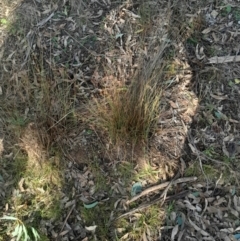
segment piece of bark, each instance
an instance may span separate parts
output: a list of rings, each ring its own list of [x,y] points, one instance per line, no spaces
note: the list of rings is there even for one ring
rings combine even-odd
[[[209,58],[208,61],[209,64],[220,64],[225,63],[236,62],[240,62],[240,56],[224,56],[220,57],[216,56],[215,57]]]

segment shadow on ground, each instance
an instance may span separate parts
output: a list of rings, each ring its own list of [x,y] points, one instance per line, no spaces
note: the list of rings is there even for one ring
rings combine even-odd
[[[171,88],[171,93],[168,97],[170,116],[168,124],[173,123],[176,135],[172,138],[181,140],[181,134],[184,138],[185,144],[180,159],[184,172],[184,176],[197,176],[199,181],[187,184],[188,195],[175,201],[175,207],[168,219],[168,225],[175,226],[167,231],[171,239],[176,238],[183,240],[199,240],[205,237],[214,240],[239,239],[237,206],[231,203],[238,199],[239,187],[239,133],[239,109],[238,105],[239,93],[239,64],[237,60],[238,52],[236,44],[239,40],[238,34],[234,34],[238,26],[238,15],[239,7],[236,2],[227,2],[225,6],[221,3],[213,4],[206,2],[197,2],[181,1],[181,8],[177,2],[172,9],[173,13],[172,18],[173,24],[170,28],[172,43],[176,48],[175,59],[170,67],[175,74],[173,79],[176,85]],[[235,215],[228,219],[230,223],[226,224],[224,215],[228,216],[231,209],[236,211]],[[178,192],[182,187],[178,185],[174,191]],[[164,240],[169,240],[165,234]],[[165,125],[164,120],[160,120]],[[216,201],[221,199],[221,202]]]

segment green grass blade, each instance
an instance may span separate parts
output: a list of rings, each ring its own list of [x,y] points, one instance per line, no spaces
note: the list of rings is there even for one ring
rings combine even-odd
[[[19,241],[22,236],[23,232],[23,225],[19,225],[19,228],[17,237],[16,241]]]
[[[10,216],[4,216],[0,218],[2,220],[14,220],[14,221],[18,220],[18,218]]]
[[[24,239],[24,241],[26,241],[30,239],[28,235],[28,233],[26,227],[23,225]]]
[[[14,237],[18,235],[20,228],[21,230],[21,225],[17,224],[13,232],[12,233],[13,238]]]
[[[31,226],[31,230],[35,239],[35,241],[40,240],[40,236],[36,230],[32,227]]]

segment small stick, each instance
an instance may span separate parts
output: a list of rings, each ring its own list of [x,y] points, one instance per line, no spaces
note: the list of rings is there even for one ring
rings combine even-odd
[[[183,178],[180,178],[174,181],[171,181],[160,184],[152,187],[148,188],[142,192],[138,195],[127,201],[126,204],[128,204],[134,201],[135,201],[141,197],[146,195],[150,193],[150,192],[154,192],[155,191],[160,190],[166,187],[172,182],[172,185],[175,185],[181,183],[188,182],[192,182],[197,180],[197,177],[187,177]]]
[[[65,219],[61,229],[57,237],[56,236],[56,241],[58,239],[66,224],[68,219],[72,212],[75,206],[75,204],[73,204],[66,218]]]
[[[152,201],[152,202],[145,204],[142,205],[137,208],[134,209],[129,211],[129,212],[123,214],[116,218],[115,220],[117,220],[124,217],[134,214],[136,212],[141,211],[141,210],[146,208],[162,200],[161,196],[160,198],[156,198],[158,199]],[[189,190],[186,190],[182,192],[175,195],[170,196],[165,199],[165,201],[169,201],[179,199],[186,196],[189,192]]]

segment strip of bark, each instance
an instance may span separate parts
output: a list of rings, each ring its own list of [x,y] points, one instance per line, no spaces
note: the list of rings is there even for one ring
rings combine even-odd
[[[209,64],[220,64],[225,63],[236,62],[240,62],[240,56],[224,56],[220,57],[216,56],[215,57],[209,58],[208,61]]]

